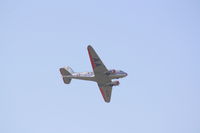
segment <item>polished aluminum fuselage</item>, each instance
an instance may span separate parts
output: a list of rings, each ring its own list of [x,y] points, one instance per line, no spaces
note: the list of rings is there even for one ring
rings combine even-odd
[[[78,73],[74,73],[71,75],[65,76],[67,77],[75,79],[85,80],[94,81],[96,82],[96,80],[94,72],[76,72]],[[120,70],[118,70],[114,73],[112,73],[108,75],[108,76],[110,80],[115,79],[117,79],[122,78],[127,76],[127,73],[124,72]]]

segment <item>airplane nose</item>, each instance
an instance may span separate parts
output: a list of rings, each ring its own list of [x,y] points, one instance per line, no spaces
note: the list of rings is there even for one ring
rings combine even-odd
[[[128,76],[127,72],[126,74],[125,72],[125,76]]]

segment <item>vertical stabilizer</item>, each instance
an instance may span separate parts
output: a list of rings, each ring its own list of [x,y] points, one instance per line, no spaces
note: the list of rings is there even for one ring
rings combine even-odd
[[[67,76],[69,76],[73,74],[74,73],[72,69],[69,67],[62,67],[64,68],[60,68],[60,72],[62,76],[63,80],[65,84],[69,84],[71,82],[71,78]]]

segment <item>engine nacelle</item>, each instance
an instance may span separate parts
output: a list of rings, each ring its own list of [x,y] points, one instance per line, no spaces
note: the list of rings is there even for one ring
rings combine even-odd
[[[113,86],[117,86],[121,83],[118,81],[113,81],[107,84],[107,85],[112,87]]]
[[[111,70],[110,70],[105,73],[107,75],[113,74],[117,72],[116,71],[115,69]]]

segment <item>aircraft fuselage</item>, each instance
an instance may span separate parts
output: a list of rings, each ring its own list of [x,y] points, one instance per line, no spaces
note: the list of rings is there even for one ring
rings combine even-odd
[[[87,80],[91,81],[95,81],[96,83],[96,80],[94,72],[77,72],[75,73],[71,74],[73,75],[67,75],[66,77],[74,79]],[[116,79],[122,78],[127,76],[127,73],[124,72],[120,70],[116,70],[115,73],[111,73],[107,76],[111,79],[109,80]]]

